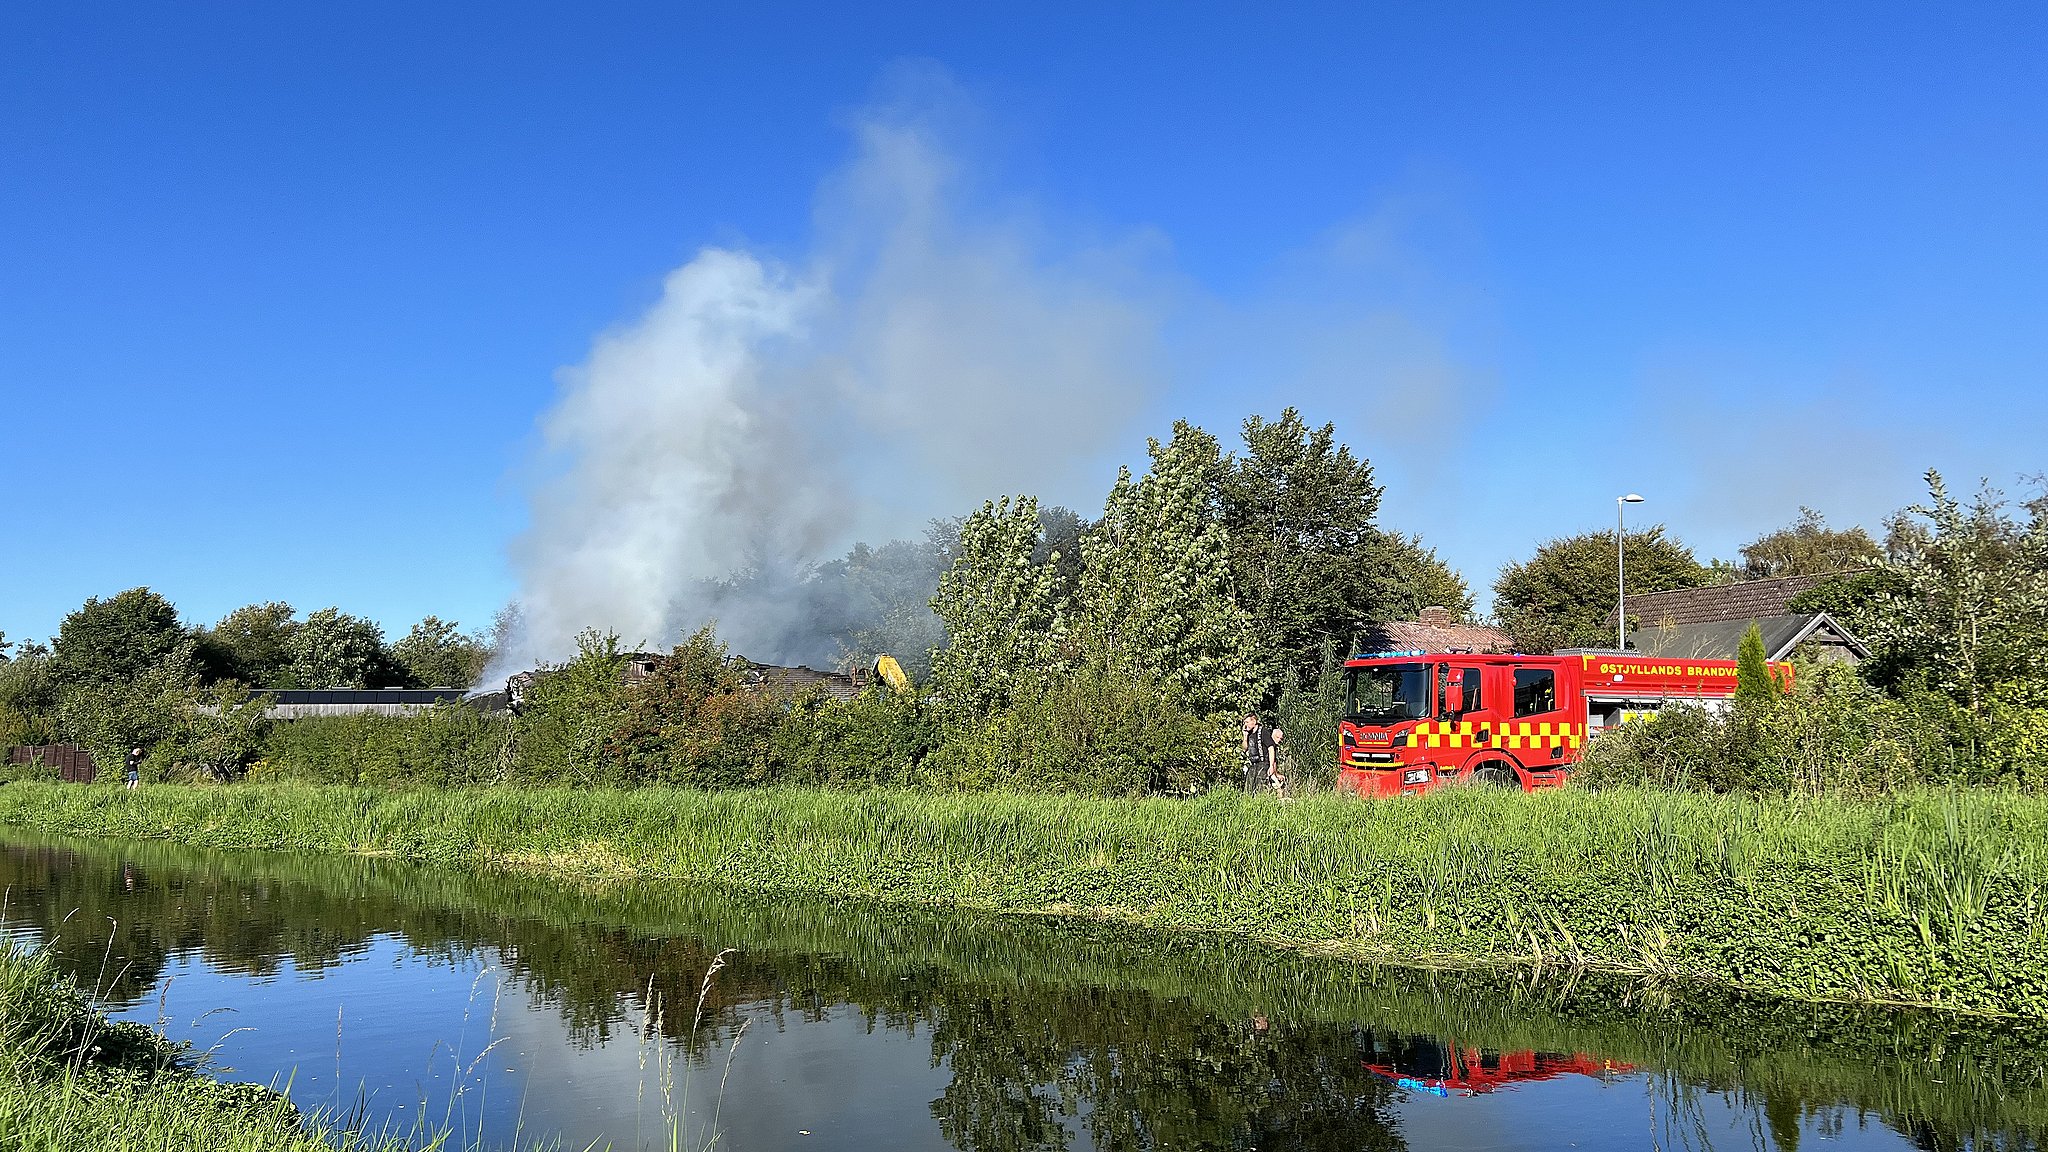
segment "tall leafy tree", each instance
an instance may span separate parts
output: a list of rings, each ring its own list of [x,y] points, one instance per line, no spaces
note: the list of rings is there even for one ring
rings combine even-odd
[[[820,630],[837,646],[836,662],[843,667],[866,667],[880,654],[894,655],[915,679],[929,675],[929,652],[945,643],[945,629],[930,605],[941,575],[951,566],[961,524],[951,519],[932,522],[923,540],[893,540],[877,547],[858,542],[845,556],[819,565],[809,582]]]
[[[1907,510],[1891,534],[1890,578],[1871,588],[1880,598],[1864,615],[1881,664],[1873,673],[1900,687],[1917,687],[1945,694],[1980,719],[1993,689],[2004,684],[2024,694],[2048,695],[2048,502],[2031,502],[2024,524],[2010,514],[2001,496],[1987,487],[1967,507],[1950,495],[1940,474],[1928,472],[1929,502]]]
[[[25,651],[6,661],[0,661],[0,748],[18,745],[37,745],[57,742],[58,710],[61,700],[61,686],[53,666],[54,660],[44,651]]]
[[[1262,687],[1301,683],[1314,678],[1324,644],[1348,645],[1358,626],[1374,615],[1380,586],[1371,559],[1385,541],[1374,525],[1383,489],[1374,482],[1371,466],[1337,441],[1332,423],[1311,429],[1291,407],[1270,423],[1255,414],[1243,423],[1244,453],[1229,460],[1219,473],[1220,512],[1229,538],[1232,582],[1237,599],[1251,620],[1259,645],[1258,679]]]
[[[215,678],[231,678],[256,687],[285,687],[292,660],[291,638],[298,625],[294,607],[281,601],[246,605],[231,612],[200,636],[202,655]]]
[[[1038,503],[1032,496],[988,502],[960,525],[957,553],[930,604],[944,625],[948,643],[931,656],[933,682],[949,710],[977,718],[999,711],[1024,694],[1042,690],[1046,678],[1056,673],[1065,643],[1066,606],[1057,595],[1059,579],[1056,561],[1034,562],[1042,538]]]
[[[1179,704],[1201,713],[1236,710],[1254,699],[1264,665],[1254,644],[1253,621],[1233,594],[1231,540],[1216,494],[1227,466],[1213,437],[1186,422],[1177,422],[1170,442],[1150,441],[1151,469],[1136,481],[1125,468],[1108,497],[1103,517],[1084,537],[1081,642],[1085,658],[1112,675],[1164,685]]]
[[[143,586],[103,600],[94,597],[64,619],[53,645],[51,668],[58,687],[57,729],[67,738],[88,747],[101,764],[117,763],[127,749],[137,744],[150,746],[175,737],[195,687],[197,666],[195,638],[183,627],[172,604],[160,595]]]
[[[1611,646],[1615,638],[1612,618],[1616,597],[1616,542],[1612,533],[1594,532],[1547,541],[1528,560],[1505,565],[1495,583],[1495,612],[1522,651],[1545,652],[1561,648]],[[1684,544],[1667,536],[1662,525],[1626,535],[1625,589],[1631,595],[1702,586],[1710,582],[1712,574]]]
[[[60,727],[66,738],[90,749],[101,768],[120,764],[127,749],[139,745],[150,748],[176,739],[183,730],[198,690],[193,661],[193,642],[189,638],[175,651],[163,656],[126,681],[68,684],[59,704]]]
[[[1865,569],[1884,559],[1884,550],[1860,526],[1844,530],[1829,529],[1820,513],[1803,506],[1793,524],[1764,534],[1743,547],[1741,576],[1747,580],[1808,575],[1827,575]]]
[[[63,619],[53,647],[56,673],[64,684],[82,687],[108,687],[134,681],[166,661],[179,662],[181,673],[193,658],[192,638],[180,621],[176,609],[167,599],[145,587],[137,587],[103,600],[93,597]]]
[[[490,654],[487,641],[460,633],[458,624],[429,615],[411,628],[407,635],[391,646],[390,655],[409,682],[422,687],[470,687],[481,674]]]
[[[1090,522],[1072,510],[1059,505],[1040,509],[1041,540],[1033,556],[1034,562],[1052,565],[1057,577],[1057,596],[1071,604],[1078,602],[1081,574],[1084,564],[1082,541]]]
[[[1474,603],[1464,578],[1438,557],[1434,549],[1426,546],[1420,536],[1376,531],[1367,555],[1367,586],[1370,590],[1363,622],[1376,623],[1399,619],[1413,619],[1426,607],[1444,607],[1460,620],[1472,616]]]
[[[382,630],[373,622],[330,607],[313,612],[292,632],[290,674],[295,683],[306,688],[348,687],[353,688],[385,687],[402,681],[402,674],[386,646]]]

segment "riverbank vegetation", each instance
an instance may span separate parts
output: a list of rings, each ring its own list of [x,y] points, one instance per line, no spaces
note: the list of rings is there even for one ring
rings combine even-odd
[[[0,885],[16,892],[15,918],[60,937],[59,964],[90,982],[114,954],[122,975],[106,980],[110,1000],[143,1003],[174,956],[202,955],[209,966],[233,972],[322,971],[372,938],[396,932],[422,953],[461,955],[486,942],[510,955],[579,1042],[597,1043],[620,1022],[653,1016],[670,1040],[700,1054],[709,1036],[730,1036],[751,1013],[814,1012],[822,999],[928,1033],[951,1074],[943,1095],[953,1116],[1062,1118],[1079,1114],[1132,1119],[1148,1132],[1295,1131],[1346,1113],[1332,1104],[1385,1098],[1388,1082],[1360,1073],[1360,1055],[1433,1042],[1445,1049],[1588,1054],[1619,1069],[1666,1073],[1687,1091],[1729,1092],[1758,1102],[1777,1133],[1807,1115],[1872,1114],[1930,1148],[2025,1147],[2048,1126],[2048,1091],[2039,1072],[2048,1023],[1842,1005],[1792,1004],[1709,988],[1568,972],[1420,972],[1249,944],[1218,933],[1179,935],[1165,948],[1157,934],[1106,921],[938,910],[678,883],[565,883],[559,875],[420,867],[365,854],[214,852],[171,843],[10,837],[0,843]],[[645,1007],[694,1001],[712,957],[730,948],[703,1026]],[[1186,1091],[1186,1060],[1200,1053],[1213,1094]],[[110,943],[64,926],[108,925]],[[962,1146],[1003,1146],[966,1132]]]
[[[57,970],[47,952],[26,953],[0,939],[0,1146],[68,1152],[126,1149],[217,1149],[223,1152],[332,1152],[334,1146],[302,1125],[299,1115],[285,1097],[260,1086],[217,1082],[194,1068],[190,1053],[144,1025],[108,1020]]]
[[[2048,919],[2043,918],[2048,802],[2002,793],[1911,793],[1880,802],[1623,791],[1518,795],[1474,789],[1386,804],[1320,799],[1288,804],[1215,792],[1193,801],[775,788],[721,792],[664,789],[400,791],[297,786],[121,791],[19,783],[0,790],[0,824],[78,835],[170,840],[212,847],[394,855],[425,861],[603,880],[656,878],[1009,913],[1081,915],[1170,932],[1219,933],[1358,959],[1434,966],[1601,971],[1700,982],[1802,1000],[1918,1004],[1965,1012],[2048,1016]]]

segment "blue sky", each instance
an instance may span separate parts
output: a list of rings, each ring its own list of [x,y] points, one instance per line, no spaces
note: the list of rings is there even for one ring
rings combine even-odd
[[[962,230],[1028,249],[1018,264],[1133,308],[1152,367],[1093,439],[1015,482],[1083,508],[1179,414],[1226,434],[1243,415],[1298,404],[1380,466],[1390,525],[1421,532],[1479,588],[1548,536],[1606,526],[1621,490],[1703,553],[1724,556],[1809,503],[1838,524],[1875,524],[1937,466],[1961,486],[2042,471],[2048,418],[2048,10],[2037,5],[1299,6],[746,6],[727,15],[668,6],[92,6],[24,3],[0,12],[0,433],[9,447],[4,518],[15,559],[0,577],[0,630],[44,637],[86,596],[151,584],[200,622],[257,599],[356,610],[398,632],[427,612],[480,625],[525,579],[508,552],[524,530],[558,373],[661,299],[665,278],[711,244],[803,270],[847,246],[843,186],[862,172],[861,127],[906,106],[955,177],[949,212]],[[871,536],[893,522],[856,510],[847,531]],[[967,488],[911,482],[957,508]]]

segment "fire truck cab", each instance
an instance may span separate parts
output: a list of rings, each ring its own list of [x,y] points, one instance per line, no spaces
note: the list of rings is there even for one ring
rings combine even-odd
[[[1533,790],[1563,785],[1591,735],[1680,700],[1717,708],[1733,697],[1737,681],[1735,661],[1649,657],[1633,652],[1569,651],[1548,656],[1409,652],[1377,653],[1347,660],[1345,702],[1339,730],[1338,790],[1366,796],[1396,796],[1426,792],[1450,783],[1471,782]],[[1780,686],[1790,687],[1791,666],[1771,665]]]

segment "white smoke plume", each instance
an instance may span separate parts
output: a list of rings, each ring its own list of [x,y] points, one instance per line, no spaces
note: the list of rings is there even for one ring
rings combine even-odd
[[[545,459],[531,495],[529,527],[513,548],[520,617],[487,681],[571,653],[576,633],[591,627],[619,632],[626,643],[665,647],[713,617],[733,650],[764,660],[830,659],[810,641],[822,609],[804,583],[811,566],[861,537],[916,536],[927,517],[957,513],[1001,492],[1051,492],[1122,436],[1158,385],[1159,310],[1146,289],[1140,251],[1049,252],[1028,219],[979,219],[945,151],[920,119],[882,113],[859,122],[855,160],[820,194],[815,252],[787,263],[746,251],[709,247],[667,277],[660,300],[636,321],[597,339],[585,364],[561,373],[561,397],[540,422]]]

